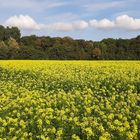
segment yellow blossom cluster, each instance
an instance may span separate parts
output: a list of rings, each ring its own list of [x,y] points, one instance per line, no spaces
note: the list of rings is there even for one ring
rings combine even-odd
[[[0,61],[0,140],[139,140],[140,138],[140,61]]]

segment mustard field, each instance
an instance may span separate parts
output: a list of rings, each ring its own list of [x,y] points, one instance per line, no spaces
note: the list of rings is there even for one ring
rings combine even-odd
[[[140,61],[0,61],[0,140],[139,140],[140,138]]]

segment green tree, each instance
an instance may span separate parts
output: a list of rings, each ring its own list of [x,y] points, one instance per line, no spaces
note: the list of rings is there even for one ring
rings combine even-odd
[[[8,59],[8,47],[2,40],[0,43],[0,57],[1,61],[3,59],[5,59],[3,60]]]
[[[4,39],[5,30],[4,26],[0,25],[0,41],[3,41]]]
[[[14,59],[18,53],[18,52],[20,48],[19,44],[17,42],[14,38],[10,38],[7,43],[8,45],[8,58],[10,59]]]

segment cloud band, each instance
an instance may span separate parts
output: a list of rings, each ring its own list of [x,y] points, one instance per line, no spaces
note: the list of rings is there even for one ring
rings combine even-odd
[[[3,24],[6,26],[16,26],[20,28],[20,29],[33,30],[49,29],[53,30],[62,31],[68,32],[66,31],[82,30],[91,27],[91,28],[100,29],[104,30],[104,29],[108,30],[109,29],[120,29],[124,30],[139,31],[140,29],[140,19],[136,19],[127,15],[123,15],[116,17],[116,19],[112,21],[108,19],[104,19],[98,20],[94,19],[89,21],[79,20],[81,21],[75,21],[71,23],[60,22],[49,24],[43,24],[37,23],[34,19],[27,15],[20,15],[18,16],[13,16],[6,20],[7,21]]]

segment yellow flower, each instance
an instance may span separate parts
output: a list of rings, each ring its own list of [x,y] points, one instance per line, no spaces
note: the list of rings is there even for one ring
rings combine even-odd
[[[24,120],[20,120],[20,122],[19,123],[22,128],[26,128],[26,122],[25,124]]]
[[[93,134],[92,130],[89,126],[88,128],[85,128],[85,131],[88,136],[92,136]]]
[[[101,137],[100,135],[99,140],[108,140],[108,139],[102,136]]]

